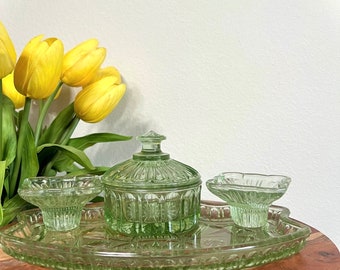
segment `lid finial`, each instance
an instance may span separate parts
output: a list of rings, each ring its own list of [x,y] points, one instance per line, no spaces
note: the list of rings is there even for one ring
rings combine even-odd
[[[140,141],[142,145],[142,149],[140,153],[135,154],[134,157],[139,159],[143,157],[147,157],[149,160],[152,156],[152,159],[156,159],[160,158],[161,159],[165,159],[170,158],[168,154],[162,152],[160,147],[161,141],[166,139],[166,137],[155,132],[151,130],[143,135],[139,136],[138,135],[136,139]]]

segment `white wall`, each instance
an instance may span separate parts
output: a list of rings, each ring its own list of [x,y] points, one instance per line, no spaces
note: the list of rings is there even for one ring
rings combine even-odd
[[[285,174],[292,177],[292,184],[284,197],[276,203],[291,209],[291,216],[312,225],[327,235],[340,247],[340,198],[340,2],[335,0],[316,1],[304,0],[279,1],[209,0],[160,1],[156,0],[125,1],[83,0],[37,1],[0,0],[0,19],[6,26],[13,39],[19,54],[29,39],[41,33],[47,37],[56,36],[63,40],[66,51],[80,42],[91,37],[98,38],[101,45],[109,50],[105,65],[115,65],[121,72],[128,87],[127,94],[114,112],[104,121],[95,125],[81,124],[75,135],[99,131],[106,131],[124,134],[138,135],[152,129],[167,136],[162,149],[176,159],[192,166],[200,172],[204,181],[223,171],[243,171],[270,174]],[[96,165],[112,165],[117,162],[131,157],[132,153],[139,151],[139,144],[134,140],[130,142],[96,146],[89,153]],[[218,200],[204,187],[202,198]]]

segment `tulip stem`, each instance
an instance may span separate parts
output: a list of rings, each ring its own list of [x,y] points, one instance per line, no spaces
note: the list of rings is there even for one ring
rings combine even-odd
[[[19,126],[18,137],[17,150],[14,165],[13,173],[11,177],[12,181],[10,183],[10,190],[9,195],[10,198],[15,195],[15,191],[17,183],[19,183],[18,179],[20,167],[22,160],[22,153],[24,148],[25,140],[25,134],[29,125],[29,116],[31,105],[31,98],[26,97],[25,102],[25,104],[23,112]]]
[[[76,115],[72,120],[70,124],[63,135],[61,139],[61,140],[60,144],[65,145],[67,144],[72,135],[80,120]]]
[[[3,141],[2,134],[2,128],[3,122],[2,124],[3,120],[2,122],[3,116],[3,100],[2,83],[2,77],[0,80],[0,161],[2,161],[3,157],[3,149],[2,145],[3,145],[2,139]]]
[[[46,101],[43,105],[40,111],[39,116],[37,123],[35,135],[35,146],[38,146],[38,140],[39,142],[41,132],[43,127],[43,123],[45,119],[47,112],[50,106],[58,92],[64,82],[60,81],[55,89],[52,94],[48,97]]]

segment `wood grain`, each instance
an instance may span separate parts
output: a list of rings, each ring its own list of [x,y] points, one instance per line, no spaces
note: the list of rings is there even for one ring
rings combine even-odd
[[[339,251],[333,242],[328,238],[320,232],[312,228],[312,232],[310,236],[307,240],[305,248],[297,254],[285,259],[281,260],[252,269],[261,270],[325,270],[340,270],[340,255]]]

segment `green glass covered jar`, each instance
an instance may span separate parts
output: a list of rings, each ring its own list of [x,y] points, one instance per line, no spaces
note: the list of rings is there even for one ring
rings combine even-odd
[[[199,174],[196,170],[189,166],[170,158],[169,154],[161,152],[160,142],[166,137],[151,131],[146,134],[136,137],[142,144],[142,148],[141,152],[134,154],[132,158],[114,166],[105,173],[102,178],[104,189],[104,213],[106,222],[111,230],[127,235],[138,236],[160,236],[188,232],[193,230],[198,226],[200,209],[201,178]]]

